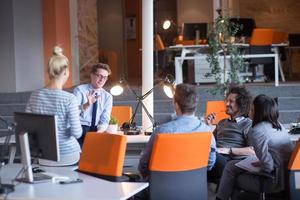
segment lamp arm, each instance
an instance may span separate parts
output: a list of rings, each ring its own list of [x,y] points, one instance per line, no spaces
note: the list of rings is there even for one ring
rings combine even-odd
[[[135,117],[137,113],[138,108],[141,102],[137,97],[138,102],[136,106],[133,114],[129,121],[130,124],[133,124]]]
[[[139,98],[142,100],[143,100],[153,92],[154,87],[151,89]]]

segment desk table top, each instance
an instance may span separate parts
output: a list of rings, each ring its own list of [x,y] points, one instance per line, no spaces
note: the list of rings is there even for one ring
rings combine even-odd
[[[63,184],[49,182],[36,184],[18,183],[15,187],[15,191],[9,194],[7,199],[24,199],[28,200],[39,199],[62,199],[83,200],[81,199],[90,200],[102,199],[109,200],[123,200],[127,199],[135,194],[148,187],[148,183],[144,182],[135,183],[129,182],[112,182],[97,178],[71,170],[69,167],[45,167],[46,172],[51,175],[58,176],[66,176],[72,178],[79,178],[84,181],[81,183],[69,184],[61,185]],[[10,182],[22,168],[22,164],[8,164],[3,167],[0,172],[2,183],[10,183]],[[4,199],[4,195],[0,195],[0,199]]]

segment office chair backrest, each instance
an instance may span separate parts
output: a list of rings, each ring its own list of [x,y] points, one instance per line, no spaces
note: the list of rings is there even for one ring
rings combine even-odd
[[[289,177],[289,190],[290,200],[294,200],[299,199],[300,195],[300,190],[299,186],[300,182],[300,138],[297,142],[294,150],[289,161],[288,167]]]
[[[78,168],[79,171],[111,180],[115,180],[115,178],[121,177],[124,161],[126,149],[126,145],[127,137],[123,135],[120,135],[104,133],[88,132],[85,138],[79,163]]]
[[[150,199],[158,199],[162,200],[167,199],[187,199],[191,200],[198,199],[207,199],[207,168],[212,134],[207,132],[199,132],[197,133],[173,133],[157,134],[154,142],[151,156],[149,164],[149,169],[150,173],[149,177],[150,191]]]
[[[272,42],[272,44],[276,44],[287,43],[288,41],[288,34],[286,32],[274,31]]]
[[[128,122],[129,122],[132,116],[132,110],[131,106],[113,106],[112,109],[111,116],[112,116],[117,120],[118,126],[122,126],[123,123]]]
[[[219,121],[226,118],[229,118],[229,115],[226,114],[226,106],[224,101],[207,101],[206,106],[206,112],[205,116],[207,117],[208,115],[212,113],[216,113],[216,118],[213,122],[214,125],[218,124]]]
[[[154,38],[155,39],[154,44],[155,44],[155,48],[154,49],[158,51],[160,51],[165,50],[165,46],[159,34],[156,34]]]
[[[250,45],[254,45],[261,46],[271,45],[273,41],[273,37],[274,33],[273,29],[257,28],[253,30],[252,35],[250,41]]]

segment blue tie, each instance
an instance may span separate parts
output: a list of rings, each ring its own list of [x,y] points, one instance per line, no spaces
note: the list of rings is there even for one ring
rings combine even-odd
[[[97,101],[93,103],[92,116],[91,126],[95,126],[96,124],[95,125],[97,110]]]

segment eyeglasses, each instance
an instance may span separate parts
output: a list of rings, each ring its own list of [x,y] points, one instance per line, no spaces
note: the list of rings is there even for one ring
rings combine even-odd
[[[94,74],[97,78],[101,79],[106,80],[108,79],[108,76],[104,76],[101,74],[93,73],[93,76]]]

